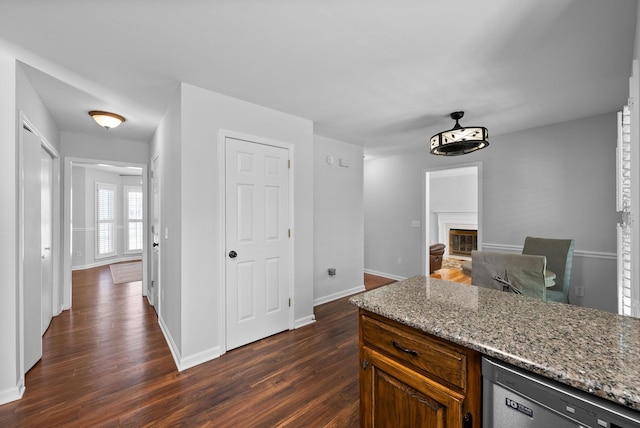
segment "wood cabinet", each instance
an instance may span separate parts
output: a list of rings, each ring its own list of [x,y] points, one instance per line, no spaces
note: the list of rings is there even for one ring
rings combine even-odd
[[[361,427],[447,427],[481,427],[481,381],[479,353],[360,309],[360,385]]]

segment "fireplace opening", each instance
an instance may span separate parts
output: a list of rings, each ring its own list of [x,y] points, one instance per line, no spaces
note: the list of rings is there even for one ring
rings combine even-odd
[[[461,229],[449,229],[449,256],[456,256],[470,257],[473,250],[477,250],[477,230]]]

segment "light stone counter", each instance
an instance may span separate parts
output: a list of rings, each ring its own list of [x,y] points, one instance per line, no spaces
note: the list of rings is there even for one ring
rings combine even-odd
[[[640,319],[625,317],[602,311],[554,302],[548,302],[532,298],[485,288],[460,284],[421,276],[415,277],[356,295],[350,299],[351,303],[361,308],[522,368],[640,411]]]

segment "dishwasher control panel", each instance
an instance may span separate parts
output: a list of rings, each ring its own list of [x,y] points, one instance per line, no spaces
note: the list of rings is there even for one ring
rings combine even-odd
[[[569,427],[574,428],[640,428],[640,413],[631,409],[524,370],[492,358],[483,357],[482,362],[483,392],[483,428],[546,428],[550,427],[559,428]]]

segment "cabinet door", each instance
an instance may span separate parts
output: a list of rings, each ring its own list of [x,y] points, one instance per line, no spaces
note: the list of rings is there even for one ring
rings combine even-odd
[[[462,412],[464,396],[440,384],[373,350],[365,347],[362,351],[361,369],[363,373],[360,377],[361,399],[361,426],[368,427],[462,427],[463,416]]]

